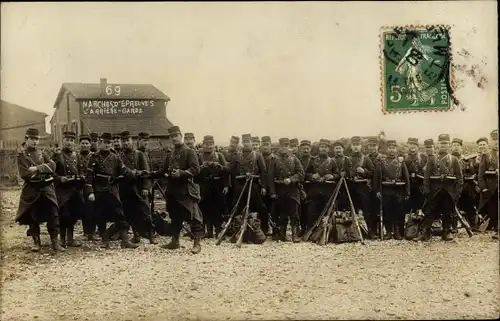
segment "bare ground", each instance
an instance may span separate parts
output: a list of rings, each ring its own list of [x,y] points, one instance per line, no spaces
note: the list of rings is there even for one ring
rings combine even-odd
[[[189,251],[192,242],[185,238],[182,250],[170,252],[144,242],[138,250],[121,250],[117,242],[112,250],[101,250],[96,243],[86,242],[82,248],[69,250],[56,256],[50,254],[48,234],[42,235],[45,251],[41,254],[29,253],[30,241],[25,235],[25,228],[13,222],[19,195],[19,189],[1,190],[2,266],[1,320],[188,320],[343,319],[475,319],[499,317],[499,244],[486,234],[469,238],[462,233],[454,242],[444,243],[437,238],[425,244],[403,241],[367,241],[366,245],[352,244],[318,246],[311,244],[287,244],[268,241],[262,245],[245,245],[239,250],[232,243],[215,246],[213,241],[204,241],[201,255],[192,255]],[[164,238],[160,238],[161,244],[168,241]]]

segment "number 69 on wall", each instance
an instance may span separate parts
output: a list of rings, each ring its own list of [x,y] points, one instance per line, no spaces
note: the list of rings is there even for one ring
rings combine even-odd
[[[106,94],[107,95],[109,96],[115,94],[113,95],[119,96],[121,92],[121,87],[118,85],[113,86],[111,85],[107,85],[105,90]]]

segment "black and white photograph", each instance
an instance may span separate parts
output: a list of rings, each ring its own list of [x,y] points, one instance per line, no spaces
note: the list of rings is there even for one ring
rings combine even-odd
[[[1,2],[0,137],[0,321],[334,320],[500,319],[500,283],[498,183],[498,2],[484,1],[176,2]]]

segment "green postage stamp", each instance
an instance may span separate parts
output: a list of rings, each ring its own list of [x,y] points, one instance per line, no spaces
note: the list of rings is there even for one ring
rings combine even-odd
[[[381,35],[381,89],[383,109],[384,113],[418,111],[444,111],[452,109],[454,103],[451,69],[451,54],[449,26],[411,26],[382,28]]]

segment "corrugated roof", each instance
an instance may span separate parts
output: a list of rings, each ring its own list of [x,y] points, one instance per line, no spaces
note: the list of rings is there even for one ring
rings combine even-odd
[[[152,135],[159,135],[166,134],[169,128],[174,125],[166,118],[134,118],[130,117],[124,118],[125,117],[115,118],[104,118],[92,118],[82,119],[84,130],[87,134],[93,131],[100,133],[105,132],[113,133],[120,132],[125,130],[129,131],[132,136],[136,136],[139,132],[144,131],[148,132]]]
[[[46,113],[38,111],[12,103],[2,100],[0,100],[0,108],[3,109],[23,109],[28,110],[31,112],[38,113],[44,115],[46,118],[48,115]]]
[[[153,99],[170,101],[170,98],[164,93],[153,85],[151,84],[120,84],[120,96],[102,94],[101,89],[101,85],[98,83],[63,83],[54,104],[54,108],[58,108],[57,107],[65,92],[67,91],[77,99],[97,99],[101,98],[112,99]],[[116,84],[108,84],[113,87]]]

